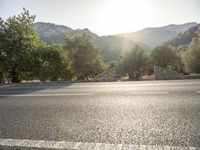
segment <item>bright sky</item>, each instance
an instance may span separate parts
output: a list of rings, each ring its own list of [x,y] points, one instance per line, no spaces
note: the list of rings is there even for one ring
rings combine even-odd
[[[31,14],[36,14],[36,22],[48,22],[65,25],[74,29],[79,28],[88,28],[92,31],[100,35],[105,35],[116,34],[120,33],[131,32],[142,29],[146,27],[156,27],[165,25],[170,24],[180,24],[188,22],[200,22],[200,0],[0,0],[0,17],[4,19],[4,20],[13,15],[22,12],[22,8],[24,7],[29,10]]]

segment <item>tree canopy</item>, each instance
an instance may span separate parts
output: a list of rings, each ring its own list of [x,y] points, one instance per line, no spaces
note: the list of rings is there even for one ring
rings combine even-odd
[[[135,78],[132,76],[134,76],[134,72],[137,73],[138,73],[139,77],[142,71],[142,69],[145,65],[146,58],[144,52],[142,48],[137,45],[131,50],[131,51],[125,54],[123,58],[119,63],[119,69],[122,73],[127,74],[128,74],[130,79],[131,79]]]
[[[190,45],[189,44],[189,48],[183,55],[183,61],[187,72],[188,71],[190,73],[200,73],[200,24],[198,27],[198,36],[194,38],[193,39]]]
[[[28,10],[24,9],[23,8],[23,12],[19,15],[8,18],[5,22],[1,19],[0,22],[0,58],[1,62],[0,67],[0,79],[5,78],[10,78],[12,82],[16,83],[22,81],[20,80],[38,79],[38,78],[44,81],[47,80],[71,79],[73,75],[70,69],[70,60],[69,60],[66,52],[62,51],[61,47],[57,45],[47,45],[40,41],[38,35],[33,26],[34,21],[35,19],[35,15],[30,15]]]
[[[151,54],[151,58],[153,65],[157,65],[165,68],[169,65],[174,65],[175,63],[177,58],[176,53],[173,49],[173,47],[167,44],[162,44],[164,45],[161,45],[152,50],[150,56]]]
[[[72,67],[78,79],[87,79],[92,76],[92,77],[96,75],[104,70],[104,64],[100,55],[99,49],[95,48],[90,41],[90,37],[88,35],[84,34],[80,36],[76,36],[72,34],[66,34],[65,39],[64,49],[67,51],[72,62]]]
[[[22,72],[29,71],[31,63],[31,52],[35,50],[39,41],[39,39],[36,31],[34,30],[33,25],[35,18],[35,16],[29,14],[29,11],[24,9],[24,12],[17,16],[9,17],[6,21],[2,23],[1,28],[2,32],[1,33],[0,45],[1,53],[3,61],[2,62],[4,67],[7,72],[9,77],[10,77],[12,82],[20,82],[20,73]]]
[[[71,63],[66,52],[63,50],[61,46],[57,45],[47,45],[44,43],[42,43],[38,48],[37,50],[33,52],[33,54],[35,66],[32,71],[33,75],[37,77],[42,81],[50,80],[51,81],[56,81],[60,79],[65,80],[74,78],[73,77],[73,73],[71,70]]]

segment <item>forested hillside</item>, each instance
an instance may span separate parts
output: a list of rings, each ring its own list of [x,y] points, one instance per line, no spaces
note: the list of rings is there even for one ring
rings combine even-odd
[[[177,47],[180,46],[189,45],[194,37],[197,37],[198,33],[197,34],[198,28],[197,24],[196,26],[194,26],[185,31],[185,32],[178,34],[178,36],[177,36],[168,42],[170,44],[173,46]]]
[[[170,40],[182,32],[183,32],[189,28],[194,26],[197,24],[195,23],[188,23],[180,25],[170,25],[162,27],[154,28],[147,28],[143,30],[136,32],[117,35],[105,36],[100,36],[92,32],[88,29],[80,29],[74,30],[71,28],[61,25],[57,25],[50,23],[39,22],[34,24],[35,28],[39,34],[41,40],[45,41],[50,44],[53,43],[63,45],[64,41],[64,37],[65,33],[72,33],[77,36],[82,34],[84,33],[90,36],[91,38],[92,43],[98,48],[99,48],[104,60],[108,63],[114,61],[120,56],[126,52],[127,52],[136,44],[140,45],[145,51],[149,51],[156,46],[163,43],[164,42]]]
[[[50,44],[54,43],[59,44],[63,46],[65,33],[73,33],[74,35],[79,36],[85,33],[86,34],[90,36],[91,38],[92,43],[98,48],[100,48],[100,51],[105,61],[109,63],[117,59],[123,52],[127,51],[134,46],[135,43],[132,41],[128,39],[122,37],[112,36],[99,36],[88,29],[80,29],[74,30],[68,27],[61,25],[56,25],[51,23],[47,23],[37,22],[39,23],[35,23],[34,26],[38,33],[40,37],[40,39]]]

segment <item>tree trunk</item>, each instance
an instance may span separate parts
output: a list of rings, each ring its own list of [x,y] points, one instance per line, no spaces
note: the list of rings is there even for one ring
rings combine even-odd
[[[129,77],[129,79],[133,79],[133,73],[128,73]]]
[[[86,80],[89,80],[87,75],[86,77],[85,75]]]
[[[10,74],[11,78],[11,82],[14,83],[20,83],[19,75],[16,73],[16,69],[14,68],[11,72]]]

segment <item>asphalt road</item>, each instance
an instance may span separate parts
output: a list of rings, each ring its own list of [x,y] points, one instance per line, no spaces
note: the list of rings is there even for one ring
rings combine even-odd
[[[179,80],[175,81],[150,81],[128,82],[114,82],[92,83],[55,84],[43,85],[26,85],[4,86],[0,86],[0,138],[5,139],[9,138],[14,139],[47,140],[51,140],[55,141],[62,140],[73,142],[112,143],[120,143],[141,145],[161,145],[195,147],[200,147],[200,80]]]

